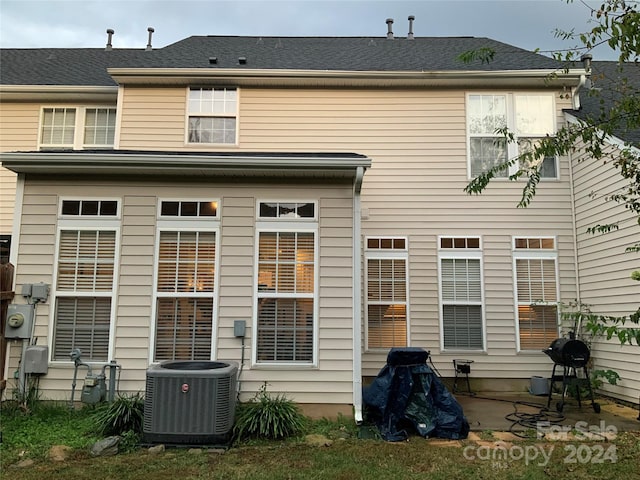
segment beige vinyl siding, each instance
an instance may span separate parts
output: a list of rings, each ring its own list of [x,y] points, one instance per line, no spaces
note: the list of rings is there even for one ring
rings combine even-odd
[[[148,150],[179,150],[185,148],[186,108],[187,88],[157,88],[135,87],[122,87],[120,110],[121,120],[119,149]]]
[[[640,256],[636,253],[625,253],[625,248],[636,243],[640,229],[634,217],[621,205],[611,201],[606,201],[606,197],[625,184],[623,179],[610,163],[605,164],[601,161],[587,160],[579,161],[579,157],[573,160],[575,192],[576,224],[578,247],[578,261],[581,299],[595,313],[607,315],[627,315],[637,310],[640,305],[640,283],[630,278],[631,272],[640,269]],[[631,402],[637,402],[640,395],[640,380],[637,373],[640,369],[640,353],[637,346],[623,346],[615,339],[608,341],[601,339],[594,343],[592,352],[595,362],[594,368],[615,370],[621,377],[618,386],[604,385],[603,390],[612,395]],[[603,235],[599,234],[593,235],[586,233],[589,226],[618,222],[619,229]]]
[[[1,102],[0,107],[0,152],[36,150],[37,144],[40,109],[38,104],[24,103],[15,103]],[[16,184],[16,174],[0,166],[0,234],[12,234],[13,214],[15,204]]]
[[[104,106],[104,102],[65,102],[57,104],[56,102],[44,102],[40,103],[30,102],[21,102],[1,101],[0,106],[0,152],[33,151],[37,150],[40,130],[40,118],[42,107],[63,106],[89,106],[93,105]],[[16,184],[16,174],[0,166],[0,234],[11,234],[12,226],[15,204]]]
[[[528,378],[532,375],[547,375],[552,363],[542,354],[516,354],[515,308],[511,252],[511,236],[558,236],[561,297],[567,301],[575,297],[575,274],[568,166],[566,159],[560,159],[559,180],[544,181],[532,206],[526,209],[516,209],[523,182],[495,181],[482,196],[468,196],[462,192],[467,180],[465,91],[428,89],[275,89],[243,88],[239,91],[240,105],[238,119],[239,146],[221,148],[237,151],[286,151],[357,152],[373,158],[373,166],[365,175],[362,193],[363,236],[409,236],[410,344],[431,350],[437,366],[446,374],[452,374],[451,360],[461,354],[439,355],[439,335],[437,235],[481,235],[485,244],[483,248],[487,353],[475,355],[474,374],[483,377]],[[121,148],[184,149],[185,108],[186,88],[135,89],[127,87],[124,94]],[[375,375],[385,363],[386,352],[366,352],[363,358],[363,375]],[[556,95],[557,124],[563,123],[562,109],[570,106],[569,101]],[[330,307],[332,312],[342,310],[337,304]],[[149,117],[155,119],[152,128],[148,126]],[[329,280],[321,276],[321,283]]]
[[[158,198],[218,198],[221,202],[221,215],[218,324],[215,359],[241,361],[241,340],[233,336],[233,320],[247,320],[245,360],[242,381],[243,398],[250,399],[266,380],[272,393],[282,392],[299,402],[348,404],[352,403],[352,291],[351,286],[352,188],[349,182],[332,186],[321,181],[303,182],[289,186],[262,184],[212,184],[207,182],[152,179],[144,185],[121,178],[82,181],[38,177],[27,180],[22,221],[22,242],[18,260],[17,290],[25,283],[52,282],[54,267],[58,201],[59,197],[104,197],[120,199],[122,208],[120,261],[117,276],[116,327],[112,358],[122,365],[120,391],[136,392],[143,389],[150,356],[149,348],[153,327],[152,310]],[[319,292],[318,365],[317,369],[251,368],[251,348],[253,311],[256,201],[261,198],[317,200],[319,212],[319,259],[320,279]],[[68,399],[73,371],[71,362],[50,363],[49,373],[41,378],[40,386],[46,398]],[[50,341],[51,299],[38,307],[36,325],[38,344],[44,345]],[[16,364],[19,350],[17,343],[11,351],[11,365]],[[46,194],[54,190],[58,195]]]

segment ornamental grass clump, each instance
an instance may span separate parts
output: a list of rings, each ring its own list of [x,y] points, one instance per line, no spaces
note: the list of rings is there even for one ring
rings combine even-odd
[[[273,396],[268,393],[265,384],[260,389],[254,398],[248,402],[238,405],[233,432],[233,436],[236,441],[248,438],[282,439],[299,434],[304,430],[307,424],[307,420],[294,402],[288,399],[282,394]]]
[[[96,430],[99,434],[107,436],[112,435],[123,435],[130,432],[137,434],[142,434],[144,411],[144,397],[140,392],[132,395],[122,395],[115,398],[113,402],[99,405],[93,414]]]

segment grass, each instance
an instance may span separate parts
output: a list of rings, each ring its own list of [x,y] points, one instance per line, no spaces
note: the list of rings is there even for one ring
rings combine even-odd
[[[306,433],[323,434],[334,441],[330,447],[312,447],[305,444],[302,437],[280,441],[247,441],[223,453],[190,454],[187,449],[170,449],[153,457],[144,449],[107,458],[90,458],[88,450],[97,437],[92,433],[91,409],[70,411],[64,407],[47,406],[26,417],[18,411],[2,408],[3,443],[0,447],[0,470],[13,480],[68,479],[113,479],[124,480],[143,479],[166,480],[178,478],[182,480],[195,479],[373,479],[487,479],[496,480],[522,478],[534,480],[623,478],[627,480],[640,478],[637,467],[640,463],[640,436],[637,432],[620,434],[614,443],[617,457],[616,463],[602,462],[566,463],[566,443],[545,443],[547,449],[554,444],[552,460],[545,466],[512,459],[502,462],[478,458],[467,460],[463,454],[465,448],[478,449],[474,442],[464,441],[457,446],[436,446],[436,442],[418,437],[410,437],[409,442],[389,443],[377,440],[361,440],[357,438],[357,430],[349,418],[341,418],[336,421],[324,420],[313,422]],[[65,462],[56,463],[46,459],[46,453],[52,444],[65,444],[75,448],[74,454]],[[36,460],[33,466],[20,469],[8,467],[23,458]],[[517,441],[517,445],[536,447],[540,441]],[[586,448],[594,449],[597,443],[580,443]],[[613,444],[604,443],[605,449]]]
[[[13,402],[4,402],[0,411],[0,427],[2,431],[3,442],[0,446],[0,465],[5,466],[23,458],[30,458],[36,460],[41,460],[45,458],[50,447],[54,445],[65,445],[80,450],[87,448],[100,438],[93,430],[94,421],[91,416],[92,409],[72,410],[65,403],[43,402],[38,402],[31,413],[25,413]]]

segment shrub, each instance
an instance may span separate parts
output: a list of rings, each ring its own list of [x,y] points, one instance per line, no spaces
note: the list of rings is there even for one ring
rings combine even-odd
[[[93,420],[95,421],[96,429],[99,434],[107,436],[112,435],[122,435],[131,431],[141,435],[142,431],[144,410],[144,397],[140,392],[129,396],[123,395],[116,398],[113,402],[104,404],[98,406],[93,414]]]
[[[295,435],[303,431],[307,422],[296,404],[282,395],[272,396],[266,391],[266,383],[260,389],[252,400],[238,405],[233,432],[234,440],[239,440],[250,437],[256,437],[270,439],[281,439]]]

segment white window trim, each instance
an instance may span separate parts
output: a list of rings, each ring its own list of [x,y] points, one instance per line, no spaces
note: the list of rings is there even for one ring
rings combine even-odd
[[[406,323],[406,345],[410,347],[411,331],[410,308],[410,286],[408,245],[409,241],[408,237],[400,236],[367,236],[365,239],[365,255],[364,282],[365,286],[364,291],[364,302],[365,306],[364,317],[364,323],[365,337],[364,346],[365,352],[373,352],[388,351],[387,347],[369,347],[368,307],[369,303],[368,299],[367,268],[369,259],[405,259],[406,297],[405,301]],[[370,249],[366,247],[369,239],[403,239],[405,243],[405,249]]]
[[[251,368],[260,369],[318,369],[319,319],[319,273],[320,269],[319,260],[319,230],[317,222],[305,218],[292,221],[275,224],[268,222],[256,222],[256,227],[254,253],[254,271],[253,284],[252,345]],[[257,357],[258,322],[258,299],[266,297],[283,298],[311,298],[313,302],[313,314],[314,318],[313,333],[312,362],[308,363],[288,362],[258,362]],[[259,239],[260,233],[309,233],[314,233],[314,290],[312,294],[302,293],[288,294],[284,293],[278,294],[263,293],[259,298],[258,285]]]
[[[484,273],[483,250],[483,238],[473,235],[438,235],[438,257],[437,261],[438,277],[439,318],[440,340],[440,349],[441,353],[487,353],[486,311]],[[481,298],[480,302],[482,319],[482,349],[446,349],[444,345],[444,330],[443,307],[444,303],[442,293],[442,268],[441,259],[479,259],[480,271],[480,280]],[[473,248],[440,248],[441,238],[479,238],[481,247],[477,249]],[[474,305],[478,303],[465,302],[463,305]],[[447,305],[454,304],[447,302]]]
[[[191,85],[186,88],[185,97],[185,112],[184,145],[188,147],[192,147],[209,146],[214,145],[219,148],[224,147],[239,147],[240,105],[241,90],[239,87],[222,85],[214,87]],[[189,141],[189,121],[191,116],[200,116],[216,118],[229,118],[231,114],[217,114],[213,113],[207,114],[191,114],[189,110],[189,97],[191,88],[231,89],[235,89],[236,93],[236,110],[234,116],[236,120],[235,137],[234,143],[214,143],[192,142]]]
[[[285,200],[279,199],[260,199],[256,200],[255,213],[256,211],[256,220],[259,222],[276,222],[279,224],[290,222],[294,222],[297,224],[300,222],[318,222],[318,211],[319,205],[317,200],[301,199],[296,198],[294,199],[289,199]],[[295,218],[285,217],[287,218],[277,217],[264,217],[260,216],[260,205],[264,203],[275,203],[279,204],[290,203],[298,203],[305,204],[312,203],[314,206],[314,217]]]
[[[152,282],[151,322],[150,329],[148,360],[150,365],[160,363],[155,358],[155,342],[157,326],[156,318],[158,298],[191,297],[208,298],[207,294],[213,296],[212,317],[211,360],[217,360],[219,303],[220,253],[220,222],[215,220],[215,225],[207,221],[206,226],[202,224],[195,226],[192,221],[183,221],[183,217],[175,217],[177,220],[169,220],[165,216],[162,220],[158,220],[156,228],[156,239],[154,249],[154,268]],[[161,232],[215,232],[215,255],[214,286],[213,292],[206,292],[199,294],[192,292],[180,292],[158,295],[157,287]],[[204,217],[213,219],[214,217]],[[202,219],[203,217],[194,217]]]
[[[83,225],[91,219],[103,221],[102,220],[108,221],[111,220],[120,220],[122,217],[122,199],[118,197],[88,197],[66,196],[58,198],[58,207],[57,214],[59,220],[67,220],[82,219]],[[62,214],[63,201],[117,201],[117,213],[115,216],[111,215],[68,215]]]
[[[37,149],[63,149],[70,148],[74,150],[113,149],[116,144],[116,136],[118,136],[118,126],[120,112],[115,105],[90,105],[65,104],[61,105],[45,105],[41,106],[40,110],[38,128],[38,140]],[[42,129],[44,118],[44,113],[46,109],[76,109],[76,115],[74,129],[74,139],[73,144],[50,144],[42,142]],[[84,144],[84,132],[87,110],[93,109],[110,109],[115,110],[115,114],[116,122],[114,128],[114,144]]]
[[[558,245],[556,236],[529,236],[520,235],[512,237],[512,265],[514,304],[515,331],[516,339],[516,349],[517,353],[526,353],[539,352],[539,349],[521,349],[520,342],[519,318],[517,282],[516,260],[546,259],[550,259],[554,260],[556,280],[556,298],[560,300],[560,289],[558,257]],[[554,239],[554,249],[535,249],[515,248],[515,242],[517,238],[538,239]],[[560,334],[560,315],[558,310],[557,331],[558,337]],[[539,305],[550,305],[554,304],[558,307],[558,302],[546,302]]]
[[[188,198],[180,197],[182,198],[175,197],[177,198],[158,198],[157,205],[157,213],[156,217],[158,221],[166,221],[170,222],[183,221],[191,223],[195,221],[200,222],[207,222],[208,225],[211,222],[219,221],[221,217],[221,199],[216,197],[210,198]],[[164,202],[217,202],[216,212],[216,216],[169,216],[161,214],[162,204]]]
[[[369,236],[365,236],[364,243],[364,248],[365,252],[388,252],[386,253],[395,252],[408,252],[408,247],[409,241],[408,237],[404,236],[378,236],[373,235]],[[368,247],[369,240],[405,240],[405,248],[391,248],[387,249],[379,248],[372,248]]]
[[[56,304],[58,296],[65,297],[71,296],[82,297],[96,297],[111,298],[110,326],[109,333],[108,358],[105,362],[86,361],[91,365],[103,365],[114,358],[116,321],[118,282],[121,251],[121,226],[119,220],[103,219],[94,218],[90,220],[85,219],[71,220],[60,220],[56,230],[56,237],[51,291],[50,298],[49,327],[49,337],[48,341],[49,351],[49,361],[51,365],[64,365],[73,364],[72,360],[54,360],[54,346],[53,342],[55,331],[55,316]],[[63,290],[57,291],[57,283],[61,234],[65,230],[108,231],[115,231],[114,268],[112,289],[110,294],[102,291],[94,292],[74,292]]]
[[[465,98],[466,147],[467,149],[467,178],[470,180],[474,178],[472,174],[471,155],[471,137],[469,117],[469,105],[471,96],[496,95],[504,96],[506,103],[507,129],[516,135],[515,141],[507,144],[507,161],[518,156],[517,135],[515,121],[516,121],[515,96],[542,96],[552,98],[553,120],[553,132],[556,133],[558,128],[557,121],[557,113],[556,96],[551,93],[546,93],[531,91],[479,91],[477,92],[467,92]],[[555,156],[556,170],[556,177],[541,177],[541,181],[561,181],[559,157]],[[507,173],[508,177],[496,177],[492,180],[505,181],[509,181],[508,176],[514,174],[518,171],[519,165],[515,164],[510,167]],[[498,138],[503,138],[492,133],[486,135]],[[540,134],[543,138],[546,134]],[[526,138],[535,138],[533,137],[523,137]]]

